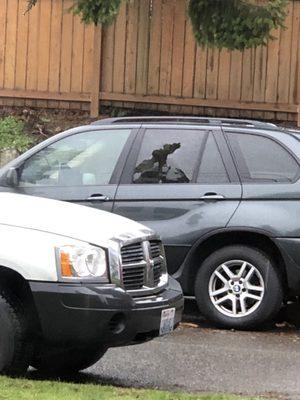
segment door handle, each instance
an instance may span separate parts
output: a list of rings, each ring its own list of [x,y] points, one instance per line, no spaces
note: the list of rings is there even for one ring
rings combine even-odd
[[[87,198],[87,201],[100,201],[104,202],[112,200],[108,197],[108,196],[100,194],[97,194],[93,195]]]
[[[215,193],[207,193],[199,198],[201,199],[199,200],[213,200],[215,201],[220,200],[224,200],[225,198],[225,196]]]

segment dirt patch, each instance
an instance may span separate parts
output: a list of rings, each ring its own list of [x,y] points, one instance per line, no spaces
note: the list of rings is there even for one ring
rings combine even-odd
[[[90,119],[89,112],[85,111],[73,110],[47,109],[35,109],[19,107],[4,107],[0,109],[0,117],[14,116],[24,121],[26,133],[32,134],[36,137],[36,141],[40,141],[45,139],[58,133],[77,126],[88,125],[96,119]],[[148,110],[123,109],[107,107],[102,109],[103,113],[98,119],[110,117],[152,115],[168,115],[167,113],[155,112]],[[288,122],[282,122],[277,125],[288,127],[296,127],[296,123]]]
[[[93,121],[90,117],[88,112],[73,110],[60,110],[38,109],[5,107],[0,109],[0,118],[8,116],[13,116],[22,120],[25,124],[25,132],[34,135],[37,139],[37,141],[43,140],[58,133],[77,126],[88,125]],[[99,119],[107,117],[109,115],[101,115]]]

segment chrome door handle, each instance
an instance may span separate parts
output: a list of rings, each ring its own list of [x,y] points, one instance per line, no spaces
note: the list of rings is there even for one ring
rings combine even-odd
[[[216,200],[214,201],[220,200],[224,200],[225,198],[225,196],[217,194],[205,194],[205,195],[200,197],[200,200]]]
[[[101,201],[105,202],[110,200],[110,198],[108,196],[104,195],[93,195],[89,197],[88,196],[87,201]]]

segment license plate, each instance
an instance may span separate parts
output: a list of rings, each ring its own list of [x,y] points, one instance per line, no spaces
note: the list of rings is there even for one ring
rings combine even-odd
[[[168,309],[162,310],[160,328],[160,336],[166,335],[172,332],[173,332],[174,328],[175,314],[175,308],[172,308]]]

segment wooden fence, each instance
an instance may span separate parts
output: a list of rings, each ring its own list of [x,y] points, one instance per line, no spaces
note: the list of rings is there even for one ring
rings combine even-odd
[[[90,108],[93,115],[98,113],[100,104],[112,104],[116,106],[144,108],[169,112],[253,117],[286,120],[300,120],[300,0],[290,1],[286,29],[275,32],[276,40],[270,42],[268,46],[242,52],[200,48],[196,46],[190,23],[186,15],[187,0],[133,0],[123,5],[116,23],[102,29],[83,25],[78,18],[67,12],[73,0],[40,0],[35,8],[25,15],[27,0],[0,0],[0,103],[13,105],[58,108]]]

